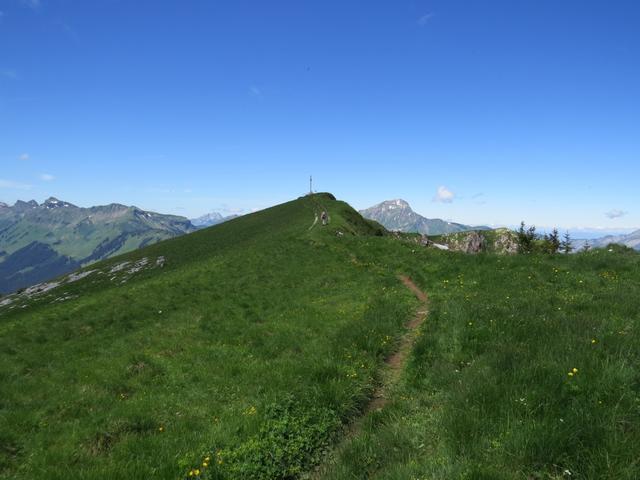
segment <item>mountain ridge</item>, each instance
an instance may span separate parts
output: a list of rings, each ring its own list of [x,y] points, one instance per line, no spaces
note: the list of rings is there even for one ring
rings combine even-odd
[[[409,233],[418,233],[428,235],[438,235],[473,230],[490,230],[490,228],[485,226],[470,226],[454,222],[450,222],[440,219],[433,219],[427,218],[417,213],[412,209],[407,201],[398,198],[398,199],[384,201],[366,209],[361,210],[358,212],[366,218],[376,221],[389,230],[398,231]]]
[[[219,224],[238,217],[241,215],[235,214],[225,216],[218,212],[214,211],[195,218],[190,219],[191,223],[197,228],[205,228]]]
[[[577,239],[573,241],[574,248],[581,248],[588,244],[592,248],[603,248],[611,244],[618,244],[640,251],[640,229],[639,229],[627,234],[615,235],[608,235],[601,237],[587,240],[583,239]]]
[[[166,239],[192,232],[196,230],[187,218],[142,210],[138,207],[113,203],[101,206],[81,207],[50,196],[43,202],[18,200],[12,207],[5,203],[0,204],[0,293],[7,293],[74,270],[84,265]]]

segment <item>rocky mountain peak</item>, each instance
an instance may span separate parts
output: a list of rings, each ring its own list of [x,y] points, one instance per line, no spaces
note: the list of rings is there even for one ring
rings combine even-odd
[[[27,202],[21,200],[17,200],[14,205],[14,208],[19,210],[24,209],[33,208],[37,208],[39,205],[37,201],[33,200],[31,200]]]
[[[198,228],[202,228],[211,226],[219,224],[237,217],[239,215],[233,215],[225,216],[218,212],[212,212],[201,216],[197,218],[191,219],[191,223]]]
[[[408,202],[402,199],[395,199],[385,201],[359,212],[366,218],[377,221],[389,230],[396,231],[421,233],[427,235],[437,235],[464,231],[473,229],[473,227],[446,221],[439,219],[432,219],[424,217],[413,211]]]
[[[75,206],[67,202],[62,201],[54,197],[50,197],[39,206],[50,209],[53,208],[64,208],[73,207]]]
[[[393,200],[385,201],[380,204],[380,207],[385,208],[390,210],[401,209],[406,209],[411,210],[409,203],[402,199],[395,199]]]

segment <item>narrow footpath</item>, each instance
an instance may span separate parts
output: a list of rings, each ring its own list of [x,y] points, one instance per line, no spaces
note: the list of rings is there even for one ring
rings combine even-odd
[[[413,316],[405,325],[406,331],[401,340],[397,350],[390,356],[386,360],[381,375],[381,382],[374,392],[371,400],[364,411],[364,415],[370,412],[383,408],[388,402],[387,394],[391,387],[397,383],[403,370],[406,365],[407,360],[415,342],[415,332],[425,321],[428,313],[428,309],[427,305],[428,299],[426,294],[420,290],[410,278],[406,276],[399,276],[399,280],[416,296],[420,303]]]
[[[405,367],[416,339],[416,331],[426,320],[428,313],[428,297],[409,277],[401,275],[397,278],[414,294],[420,303],[410,320],[405,325],[406,331],[401,339],[395,352],[385,359],[380,375],[380,384],[374,391],[371,399],[368,404],[364,407],[362,415],[353,421],[347,429],[345,434],[333,451],[339,451],[341,446],[360,433],[365,420],[369,414],[384,408],[389,402],[389,396],[392,391],[392,387],[397,384]],[[309,478],[316,479],[321,479],[327,465],[320,465]]]

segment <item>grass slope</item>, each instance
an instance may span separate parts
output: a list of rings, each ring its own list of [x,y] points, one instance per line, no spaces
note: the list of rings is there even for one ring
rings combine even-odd
[[[378,224],[365,221],[347,205],[325,194],[307,197],[180,238],[161,243],[94,267],[105,270],[125,260],[165,256],[165,268],[142,270],[125,283],[97,274],[59,288],[62,294],[79,298],[51,304],[53,293],[25,303],[26,307],[0,310],[0,478],[34,479],[171,478],[244,479],[520,479],[640,479],[640,365],[639,340],[640,256],[620,249],[567,256],[527,256],[467,255],[421,248],[415,242],[386,236]],[[363,412],[376,385],[382,361],[393,350],[417,301],[397,280],[399,272],[410,276],[429,296],[430,316],[416,333],[415,346],[400,382],[387,392],[389,403],[365,416],[355,434],[341,437],[341,427]],[[330,226],[313,225],[314,217],[324,208],[330,213]]]
[[[344,243],[345,237],[382,233],[379,226],[365,221],[347,205],[324,195],[307,197],[185,236],[157,244],[90,268],[108,268],[124,261],[164,256],[165,268],[142,271],[123,284],[113,284],[104,274],[58,288],[62,296],[75,298],[55,304],[46,296],[0,314],[0,479],[116,479],[181,478],[200,465],[208,451],[223,452],[209,467],[211,475],[226,478],[277,478],[293,476],[317,462],[321,451],[344,420],[358,412],[372,388],[379,363],[389,351],[415,301],[390,272],[372,272],[367,267],[353,263]],[[308,229],[320,208],[328,209],[332,225]]]
[[[460,478],[471,479],[640,479],[640,332],[638,305],[640,294],[640,256],[618,251],[601,251],[569,256],[479,256],[427,251],[408,252],[409,246],[388,261],[412,273],[418,284],[430,293],[430,314],[420,333],[409,367],[388,408],[369,417],[360,435],[343,443],[329,460],[321,478],[338,480],[359,479],[411,480]],[[376,261],[384,257],[379,248]]]

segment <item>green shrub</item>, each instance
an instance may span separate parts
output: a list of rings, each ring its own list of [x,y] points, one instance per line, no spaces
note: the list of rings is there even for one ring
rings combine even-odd
[[[288,397],[285,401],[269,406],[259,432],[238,446],[220,450],[213,454],[213,468],[209,473],[210,478],[224,478],[253,480],[286,479],[295,478],[310,467],[318,463],[331,435],[339,427],[340,422],[336,413],[328,409],[302,405],[296,402],[292,397]]]

